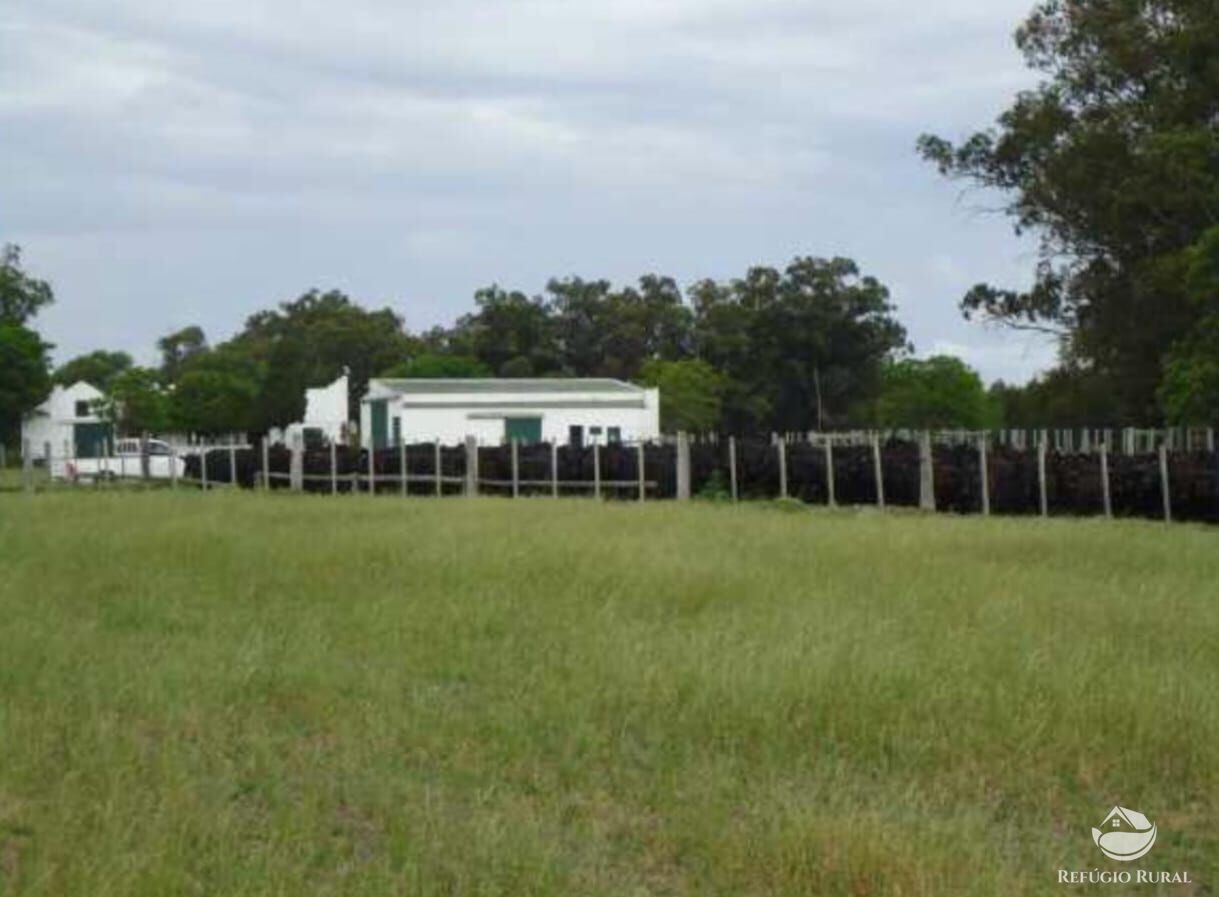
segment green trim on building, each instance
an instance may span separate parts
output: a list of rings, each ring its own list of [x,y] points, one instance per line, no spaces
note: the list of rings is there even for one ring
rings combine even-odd
[[[378,399],[370,401],[370,425],[372,445],[374,450],[385,449],[388,444],[388,399]]]
[[[504,421],[504,439],[508,442],[515,440],[525,444],[539,443],[542,439],[542,419],[538,417],[506,417]]]
[[[89,459],[102,457],[105,451],[106,446],[113,438],[112,426],[108,423],[85,423],[73,423],[73,434],[74,450],[76,458]]]

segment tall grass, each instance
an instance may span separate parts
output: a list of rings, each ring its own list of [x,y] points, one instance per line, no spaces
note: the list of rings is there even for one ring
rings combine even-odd
[[[1160,825],[1159,841],[1139,868],[1185,870],[1211,894],[1219,867],[1219,533],[1139,523],[1013,521],[585,501],[416,499],[89,492],[0,496],[0,893],[28,895],[202,895],[1063,894],[1056,870],[1109,868],[1088,833],[1115,802],[1143,811]]]

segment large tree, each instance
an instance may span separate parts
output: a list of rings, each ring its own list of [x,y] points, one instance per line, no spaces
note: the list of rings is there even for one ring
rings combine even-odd
[[[694,287],[696,353],[730,378],[725,400],[724,424],[729,430],[746,431],[762,428],[781,432],[836,427],[851,422],[859,405],[875,397],[879,389],[882,366],[891,355],[906,346],[905,331],[895,318],[887,289],[873,278],[861,275],[855,263],[847,259],[796,258],[784,271],[761,267],[751,269],[744,278],[725,285],[703,282]]]
[[[66,386],[82,381],[90,384],[106,393],[115,378],[132,368],[134,363],[132,358],[128,353],[121,351],[96,350],[73,358],[56,369],[53,376],[54,382]]]
[[[21,267],[21,248],[12,244],[5,244],[0,250],[0,322],[23,325],[42,308],[54,302],[53,291],[47,282],[31,277]]]
[[[0,443],[14,445],[19,435],[22,417],[45,399],[51,385],[48,368],[50,345],[44,343],[37,333],[27,327],[0,319]]]
[[[454,329],[453,343],[463,351],[457,354],[472,356],[492,374],[500,376],[541,376],[558,370],[561,363],[557,349],[554,323],[542,299],[529,297],[520,291],[507,291],[495,285],[478,291],[475,295],[476,310],[460,319]]]
[[[53,302],[53,292],[47,283],[30,276],[21,268],[20,249],[14,245],[5,245],[0,251],[0,440],[7,444],[15,442],[23,416],[43,401],[50,390],[49,361],[50,344],[44,342],[36,331],[27,326],[30,319],[42,308]]]
[[[262,366],[245,347],[227,343],[212,349],[195,353],[183,368],[169,395],[167,412],[171,427],[182,431],[215,434],[259,429],[255,411],[263,376]]]
[[[647,362],[654,360],[677,360],[688,355],[692,340],[692,316],[674,279],[653,274],[640,277],[638,286],[615,290],[607,280],[586,281],[580,278],[554,279],[547,284],[547,307],[552,318],[563,370],[571,376],[599,376],[629,379],[636,377]]]
[[[1025,292],[978,285],[961,302],[966,315],[979,314],[1019,327],[1042,328],[1063,335],[1066,360],[1108,383],[1113,421],[1157,414],[1156,392],[1167,356],[1183,349],[1209,311],[1191,296],[1185,284],[1190,255],[1219,221],[1219,11],[1213,0],[1045,0],[1017,32],[1017,42],[1029,65],[1045,76],[1038,87],[1020,94],[992,129],[974,134],[957,146],[939,137],[923,136],[919,149],[945,173],[1003,193],[1018,230],[1036,233],[1042,242],[1034,286]]]
[[[876,406],[876,423],[884,427],[941,429],[948,428],[984,429],[999,423],[998,411],[987,392],[978,373],[958,358],[949,356],[935,356],[924,360],[907,358],[886,365],[882,377],[882,390]]]
[[[699,360],[672,361],[652,360],[643,365],[639,379],[642,384],[659,388],[661,426],[664,432],[710,432],[716,430],[720,419],[723,395],[726,385],[725,378],[706,362]]]
[[[158,340],[157,346],[161,354],[161,376],[166,383],[173,383],[191,358],[207,349],[207,340],[203,329],[196,325],[191,325],[173,332]]]
[[[244,330],[230,341],[228,348],[251,359],[260,372],[258,393],[249,426],[259,431],[301,420],[305,410],[304,389],[327,384],[345,371],[349,374],[350,402],[355,409],[367,389],[368,380],[412,355],[417,345],[404,331],[402,319],[389,308],[369,311],[338,291],[321,292],[313,290],[272,310],[262,311],[248,318]]]
[[[102,405],[103,415],[116,424],[119,432],[131,435],[138,435],[144,432],[157,433],[170,427],[170,398],[161,384],[159,372],[149,368],[129,367],[112,378],[106,388],[107,396]]]
[[[388,378],[421,379],[455,379],[486,378],[494,376],[492,372],[479,358],[467,355],[423,353],[381,372],[380,376]]]

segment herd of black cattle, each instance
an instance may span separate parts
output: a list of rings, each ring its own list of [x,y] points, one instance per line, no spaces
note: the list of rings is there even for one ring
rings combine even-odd
[[[595,457],[599,464],[602,497],[638,499],[638,448],[624,445],[589,447],[521,445],[517,457],[517,495],[551,494],[557,478],[561,495],[593,495]],[[1046,459],[1046,499],[1050,514],[1091,516],[1104,512],[1100,454],[1050,452]],[[1203,452],[1174,452],[1167,456],[1173,519],[1219,522],[1219,454]],[[1157,518],[1163,516],[1164,506],[1158,455],[1110,453],[1108,458],[1111,505],[1115,516]],[[1040,506],[1037,452],[996,447],[987,456],[990,509],[997,514],[1039,514]],[[982,509],[981,460],[976,447],[935,446],[933,469],[937,510],[975,514]],[[413,495],[457,494],[464,491],[467,458],[465,446],[442,447],[439,454],[441,482],[436,486],[436,449],[431,443],[407,446],[408,492]],[[328,449],[303,454],[303,489],[316,492],[369,490],[368,452],[339,446],[332,457]],[[736,440],[736,488],[741,500],[774,499],[781,495],[780,455],[770,440]],[[833,453],[835,499],[839,505],[866,505],[876,503],[875,464],[870,446],[837,446]],[[893,440],[884,444],[881,451],[885,502],[893,507],[919,505],[919,451],[916,443]],[[828,502],[824,450],[806,442],[785,445],[786,488],[789,497],[815,505]],[[729,450],[727,440],[691,444],[691,492],[697,497],[730,498]],[[207,481],[253,487],[260,484],[263,460],[259,450],[217,450],[206,453]],[[644,447],[644,477],[647,498],[673,498],[676,494],[677,452],[672,444],[652,444]],[[490,495],[512,495],[512,447],[504,445],[478,448],[479,493]],[[372,481],[378,493],[401,493],[401,450],[394,448],[375,452]],[[287,449],[276,445],[268,451],[271,488],[288,488],[291,457]],[[203,479],[202,455],[188,458],[187,478]]]

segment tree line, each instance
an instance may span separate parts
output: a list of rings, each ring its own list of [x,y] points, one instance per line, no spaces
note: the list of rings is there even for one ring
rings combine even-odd
[[[0,334],[0,352],[23,354],[25,365],[7,366],[6,437],[13,441],[20,415],[43,399],[53,383],[90,382],[108,395],[102,411],[126,431],[262,432],[302,419],[305,390],[348,372],[353,409],[374,377],[615,377],[661,388],[664,429],[748,433],[866,426],[979,428],[1018,423],[1009,416],[1019,395],[1028,406],[1036,388],[984,387],[978,374],[956,358],[915,359],[885,287],[845,259],[796,258],[783,270],[759,266],[728,282],[700,280],[683,292],[672,278],[647,274],[634,285],[615,288],[608,280],[554,279],[538,296],[494,286],[476,292],[473,310],[449,326],[412,334],[392,308],[369,309],[339,291],[313,291],[250,316],[238,334],[213,345],[198,325],[175,330],[157,341],[158,365],[140,367],[127,352],[100,349],[71,359],[52,371],[47,366],[48,345],[26,326],[37,310],[54,300],[50,287],[21,270],[19,251],[10,248],[1,276],[9,286],[6,312],[22,335],[17,341]]]
[[[314,291],[249,317],[238,334],[212,345],[201,328],[191,325],[158,340],[160,363],[154,367],[139,367],[126,352],[99,350],[69,360],[27,393],[26,406],[54,383],[88,381],[109,394],[115,416],[126,430],[263,431],[299,420],[304,414],[304,390],[348,372],[353,406],[360,400],[371,377],[613,377],[660,386],[666,427],[699,430],[794,430],[843,425],[872,413],[888,365],[909,347],[886,288],[845,259],[797,258],[783,270],[758,266],[732,282],[699,281],[684,293],[672,278],[648,274],[631,286],[615,287],[607,280],[555,279],[538,296],[494,286],[476,292],[473,309],[450,326],[411,334],[394,308],[369,309],[339,291]],[[45,368],[45,352],[32,366]]]

